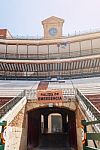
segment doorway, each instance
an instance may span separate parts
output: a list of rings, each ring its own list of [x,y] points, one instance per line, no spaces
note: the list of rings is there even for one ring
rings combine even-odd
[[[55,107],[49,108],[51,107],[42,107],[44,108],[40,108],[34,109],[28,112],[28,128],[27,137],[28,149],[33,148],[41,148],[45,149],[45,147],[51,148],[49,147],[56,148],[54,147],[61,148],[69,148],[71,147],[75,149],[76,150],[77,144],[76,138],[77,140],[76,131],[76,119],[75,112],[67,108]]]

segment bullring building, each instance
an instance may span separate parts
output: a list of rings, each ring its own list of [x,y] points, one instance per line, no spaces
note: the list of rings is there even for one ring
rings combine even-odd
[[[63,36],[62,29],[63,29],[64,19],[53,16],[42,21],[44,33],[43,37],[39,38],[31,37],[13,37],[7,29],[0,29],[0,136],[0,146],[1,150],[5,149],[6,150],[100,150],[100,31],[97,31],[86,33]]]

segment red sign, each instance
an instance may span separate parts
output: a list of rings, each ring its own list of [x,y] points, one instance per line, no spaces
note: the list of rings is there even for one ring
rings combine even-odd
[[[43,103],[43,101],[47,102],[51,102],[62,101],[63,99],[63,94],[62,90],[49,90],[45,91],[41,90],[37,92],[38,101],[42,101]]]

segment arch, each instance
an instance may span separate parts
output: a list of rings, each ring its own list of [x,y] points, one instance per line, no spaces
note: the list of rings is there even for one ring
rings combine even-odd
[[[62,132],[62,114],[60,113],[50,113],[48,116],[48,133],[61,132]]]
[[[55,107],[67,109],[72,111],[76,111],[77,105],[75,102],[76,101],[67,101],[67,103],[65,102],[61,103],[63,102],[59,103],[42,103],[32,102],[28,102],[27,105],[27,112],[37,110],[35,109],[44,108],[49,108],[49,107],[53,108],[51,107],[55,108]]]
[[[61,136],[63,137],[61,138],[67,142],[66,146],[70,140],[69,146],[70,145],[72,147],[76,147],[76,120],[75,111],[69,109],[69,108],[62,106],[63,107],[59,106],[49,107],[45,105],[46,106],[36,107],[34,108],[29,111],[28,112],[28,143],[28,147],[32,146],[32,148],[35,147],[37,147],[42,140],[42,143],[44,139],[48,138],[50,135],[49,140],[52,139],[58,134],[58,137],[56,137],[57,139],[60,135]],[[63,123],[56,127],[59,129],[55,130],[51,128],[49,123],[50,123],[48,118],[49,118],[51,114],[51,116],[54,115],[55,117],[60,116],[62,118],[60,123]],[[41,130],[41,117],[42,115],[42,120],[44,123],[44,130]],[[52,143],[55,144],[55,143],[56,142]],[[59,145],[59,143],[58,141],[58,145]],[[63,142],[61,143],[66,143],[64,142]],[[58,140],[59,142],[59,140],[60,138]],[[50,128],[52,129],[49,129]]]

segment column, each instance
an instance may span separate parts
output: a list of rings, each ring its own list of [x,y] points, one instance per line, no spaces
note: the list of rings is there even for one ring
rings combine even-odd
[[[66,113],[63,113],[62,116],[62,126],[63,132],[67,132],[67,128],[66,119],[66,115],[67,117]]]
[[[48,114],[44,114],[44,132],[47,133],[48,131]]]

